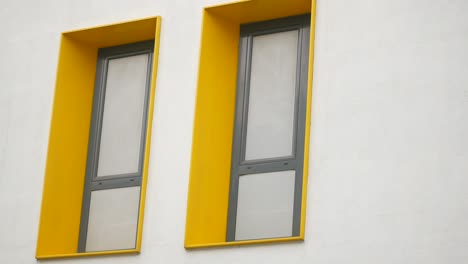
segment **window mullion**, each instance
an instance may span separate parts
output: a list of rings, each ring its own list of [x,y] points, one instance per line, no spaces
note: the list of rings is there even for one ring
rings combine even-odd
[[[244,175],[259,173],[273,172],[276,171],[295,170],[297,166],[296,164],[297,164],[296,160],[292,159],[285,159],[285,160],[265,162],[260,163],[256,163],[245,165],[243,165],[239,166],[239,176]]]
[[[117,178],[106,180],[96,180],[91,183],[90,188],[91,191],[107,189],[116,188],[120,188],[136,186],[140,186],[141,184],[141,176],[132,176],[134,177]]]

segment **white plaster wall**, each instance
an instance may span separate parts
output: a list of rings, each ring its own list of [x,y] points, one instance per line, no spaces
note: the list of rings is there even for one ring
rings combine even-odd
[[[311,144],[309,193],[305,242],[185,251],[183,245],[194,105],[198,62],[202,7],[228,1],[216,0],[79,0],[51,0],[35,1],[1,0],[0,12],[0,264],[37,263],[34,258],[60,32],[156,15],[163,17],[155,113],[142,252],[139,256],[118,256],[42,261],[46,263],[207,263],[307,263],[322,264],[341,263],[374,264],[410,263],[415,264],[468,263],[468,15],[468,2],[464,0],[318,0]]]

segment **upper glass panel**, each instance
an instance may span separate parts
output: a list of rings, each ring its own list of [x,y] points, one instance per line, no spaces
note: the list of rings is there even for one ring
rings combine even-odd
[[[146,85],[147,81],[148,54],[137,55],[114,59],[109,60],[107,74],[101,137],[99,151],[99,155],[97,177],[131,173],[139,172],[140,153],[142,137],[143,118],[144,114]]]
[[[293,154],[295,103],[296,72],[298,39],[298,30],[256,36],[253,38],[248,113],[246,139],[245,160],[252,160],[290,156]]]

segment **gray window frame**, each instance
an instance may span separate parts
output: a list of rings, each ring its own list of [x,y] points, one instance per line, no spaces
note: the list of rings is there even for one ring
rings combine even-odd
[[[82,207],[78,245],[78,252],[86,252],[86,244],[91,196],[92,191],[141,186],[146,140],[146,133],[148,114],[149,96],[150,90],[154,44],[154,40],[150,40],[140,42],[99,49],[96,70],[95,87],[93,101],[92,113],[88,149],[87,163],[84,188]],[[97,177],[97,171],[99,159],[99,149],[101,138],[103,119],[108,64],[110,60],[120,58],[137,55],[148,54],[145,94],[140,149],[138,172]]]
[[[238,73],[234,127],[234,133],[232,149],[231,176],[230,185],[226,240],[235,241],[239,181],[239,177],[250,174],[273,172],[289,170],[295,170],[295,182],[293,216],[292,236],[300,236],[303,171],[306,109],[307,99],[307,88],[309,53],[310,14],[302,15],[249,24],[241,25],[240,32]],[[282,32],[292,30],[298,30],[298,49],[296,70],[295,115],[294,120],[293,147],[292,156],[252,160],[246,161],[245,157],[247,124],[250,86],[250,79],[253,37],[263,35]]]

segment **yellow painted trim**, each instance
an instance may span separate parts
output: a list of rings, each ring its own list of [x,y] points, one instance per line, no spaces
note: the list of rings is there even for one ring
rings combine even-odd
[[[143,231],[144,213],[147,186],[149,165],[150,151],[151,144],[152,126],[154,105],[155,101],[156,85],[157,74],[159,53],[160,36],[161,26],[161,17],[156,17],[155,40],[154,47],[152,73],[151,86],[149,102],[148,113],[145,151],[143,172],[142,179],[140,199],[140,209],[138,223],[138,231],[136,245],[136,250],[139,252],[141,249],[141,244]]]
[[[150,17],[148,18],[141,19],[115,24],[109,24],[101,26],[65,32],[63,34],[71,37],[83,43],[88,46],[92,46],[100,48],[113,46],[136,42],[153,39],[155,35],[156,26],[155,21],[158,17]]]
[[[95,30],[102,30],[103,28],[108,30],[112,28],[119,27],[119,28],[123,26],[124,25],[135,25],[141,27],[141,24],[138,23],[143,23],[145,24],[150,21],[151,21],[161,17],[159,16],[150,16],[152,17],[139,18],[131,19],[124,22],[120,22],[103,24],[98,26],[92,26],[81,28],[80,29],[65,31],[61,33],[64,34],[72,34],[80,32],[85,32]],[[120,28],[119,31],[121,31]]]
[[[205,11],[203,18],[203,34],[201,48],[195,120],[193,135],[191,173],[187,212],[187,224],[192,228],[186,228],[185,244],[199,243],[200,239],[213,244],[224,240],[225,236],[228,202],[229,182],[231,155],[230,151],[232,142],[233,125],[235,104],[238,40],[239,30],[236,24],[219,18],[210,13]]]
[[[148,171],[155,90],[159,44],[161,17],[151,17],[132,21],[62,33],[58,65],[47,157],[36,254],[36,259],[102,255],[128,253],[139,253],[141,246],[145,199]],[[132,43],[153,38],[155,42],[147,126],[147,132],[141,190],[139,215],[137,236],[135,249],[99,252],[77,253],[84,182],[86,167],[87,152],[94,88],[97,57],[98,48]]]
[[[301,218],[300,237],[305,238],[306,209],[307,199],[309,163],[310,136],[311,118],[313,83],[314,52],[315,42],[315,33],[316,11],[316,0],[312,0],[311,11],[309,51],[308,78],[308,83],[306,121],[305,129],[304,152],[303,180],[302,193],[301,214]]]
[[[97,50],[80,44],[66,36],[62,35],[61,41],[54,100],[52,111],[48,150],[45,173],[37,246],[36,252],[37,256],[58,253],[71,253],[76,251],[79,232],[81,209],[89,132],[97,55]]]
[[[287,0],[289,1],[281,0],[243,0],[235,2],[208,7],[204,10],[208,10],[219,16],[231,21],[236,22],[240,24],[249,23],[260,21],[264,21],[278,18],[310,13],[311,7],[311,0]]]
[[[313,39],[315,20],[315,0],[242,0],[236,2],[208,7],[204,9],[203,17],[198,82],[193,133],[192,154],[188,195],[185,240],[184,245],[187,249],[192,248],[239,245],[274,242],[303,240],[304,236],[309,144],[311,98],[313,63]],[[239,30],[240,24],[290,16],[311,13],[311,38],[309,62],[309,71],[304,160],[303,188],[300,236],[294,237],[230,242],[225,242],[226,232],[231,160],[231,150],[233,131],[237,75]]]

